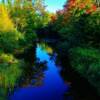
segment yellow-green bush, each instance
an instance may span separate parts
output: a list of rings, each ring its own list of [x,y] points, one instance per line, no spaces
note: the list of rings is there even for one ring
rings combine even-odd
[[[12,20],[10,18],[9,13],[7,9],[4,5],[0,5],[0,32],[6,32],[13,31],[14,30],[14,26]]]
[[[9,13],[7,9],[8,8],[3,5],[0,5],[0,49],[2,49],[7,52],[12,51],[17,48],[18,48],[19,44],[18,46],[19,39],[23,38],[23,35],[19,32],[18,32],[14,26],[14,25],[9,15]]]
[[[0,86],[3,87],[14,87],[17,83],[17,79],[20,77],[21,73],[21,65],[22,67],[21,61],[20,61],[16,59],[10,54],[1,53],[0,56]]]

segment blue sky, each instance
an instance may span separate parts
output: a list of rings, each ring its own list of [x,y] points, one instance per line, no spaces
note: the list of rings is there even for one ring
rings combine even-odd
[[[56,12],[56,10],[62,9],[64,4],[65,4],[66,0],[45,0],[45,5],[48,7],[46,9],[51,12]]]

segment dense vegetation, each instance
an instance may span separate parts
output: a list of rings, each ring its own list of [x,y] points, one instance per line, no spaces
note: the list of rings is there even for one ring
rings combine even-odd
[[[90,83],[98,89],[98,90],[100,94],[100,78],[99,80],[100,74],[100,56],[99,52],[100,48],[100,38],[99,40],[100,34],[100,7],[99,3],[96,3],[95,0],[67,0],[66,4],[65,4],[63,9],[56,12],[58,13],[54,14],[50,14],[49,12],[45,11],[45,7],[43,1],[44,0],[34,0],[34,2],[31,1],[33,0],[24,0],[24,3],[20,0],[7,0],[5,3],[5,0],[2,0],[1,4],[0,2],[0,85],[4,87],[13,87],[17,84],[17,79],[20,78],[21,73],[23,69],[22,70],[22,66],[25,66],[25,63],[23,59],[19,59],[15,56],[24,52],[26,48],[28,48],[33,45],[34,45],[33,41],[42,36],[42,38],[54,38],[58,40],[58,44],[56,46],[56,50],[62,54],[63,57],[65,55],[69,57],[72,68],[88,79]],[[51,48],[46,47],[48,48],[48,52],[52,52]],[[38,35],[35,33],[38,32],[42,34]],[[40,32],[43,32],[47,34],[43,34]]]
[[[38,28],[42,28],[43,27],[50,21],[50,17],[48,12],[45,11],[43,3],[36,0],[35,2],[34,0],[34,5],[32,5],[32,1],[28,0],[26,0],[23,2],[20,0],[14,0],[14,2],[13,2],[10,0],[4,1],[6,0],[2,0],[2,1],[0,4],[0,87],[4,88],[5,90],[0,88],[0,100],[5,100],[6,97],[5,94],[8,90],[7,91],[6,89],[11,88],[15,87],[17,85],[18,81],[18,80],[22,74],[23,67],[27,66],[27,65],[23,59],[18,59],[16,56],[16,55],[24,53],[25,50],[30,47],[34,45],[33,42],[37,38],[36,31]],[[5,98],[2,98],[3,97]]]
[[[100,47],[100,38],[99,40],[100,34],[100,3],[96,3],[95,0],[68,0],[63,9],[59,11],[57,11],[56,15],[52,17],[52,21],[49,25],[49,27],[52,27],[52,31],[56,34],[53,34],[59,36],[59,40],[57,48],[57,49],[63,56],[67,55],[70,60],[70,63],[74,70],[75,70],[81,74],[83,76],[88,79],[89,82],[98,89],[99,93],[100,91],[100,78],[99,80],[100,74],[100,57],[99,53]]]

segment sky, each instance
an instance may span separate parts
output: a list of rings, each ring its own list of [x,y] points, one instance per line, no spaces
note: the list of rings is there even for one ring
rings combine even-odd
[[[46,8],[49,12],[53,12],[53,13],[60,9],[62,9],[64,4],[65,4],[66,0],[45,0],[45,5],[48,7]]]

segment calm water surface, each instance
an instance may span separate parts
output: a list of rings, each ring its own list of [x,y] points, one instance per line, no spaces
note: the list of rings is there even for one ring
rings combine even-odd
[[[10,96],[10,100],[72,100],[70,97],[66,99],[64,98],[64,94],[68,91],[69,91],[69,87],[68,85],[64,83],[64,81],[60,75],[61,68],[59,67],[61,66],[57,66],[55,62],[56,56],[57,54],[53,52],[52,48],[48,47],[49,46],[45,47],[43,45],[39,45],[38,43],[36,50],[36,57],[39,61],[40,62],[46,62],[46,66],[47,66],[45,70],[43,70],[42,75],[38,75],[42,73],[39,73],[35,75],[33,75],[33,77],[30,83],[31,84],[26,85],[26,86],[15,89],[13,94]],[[51,59],[51,56],[53,53],[53,57]],[[35,79],[37,78],[38,80]],[[33,70],[34,72],[34,69]],[[36,85],[33,85],[34,84]]]

